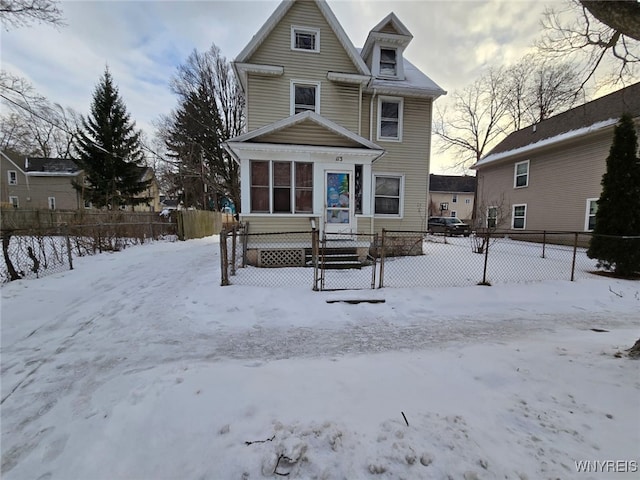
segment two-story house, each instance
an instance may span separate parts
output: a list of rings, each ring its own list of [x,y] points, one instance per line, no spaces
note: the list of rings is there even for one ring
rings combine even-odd
[[[2,200],[3,205],[10,204],[16,208],[64,210],[74,210],[82,207],[81,195],[72,187],[72,181],[79,181],[82,176],[82,172],[72,160],[53,158],[27,157],[20,156],[8,151],[0,151],[0,164]]]
[[[467,222],[471,221],[473,214],[475,190],[476,186],[476,177],[467,175],[460,176],[452,175],[443,175],[429,174],[429,216],[440,216],[457,217]]]
[[[624,112],[630,114],[640,130],[640,82],[512,133],[473,166],[477,173],[477,218],[484,219],[485,226],[517,230],[593,231],[602,178],[606,170],[606,160],[612,143],[614,127]]]
[[[283,1],[235,60],[233,66],[246,97],[247,133],[228,140],[224,146],[241,167],[241,219],[250,223],[253,232],[306,230],[315,225],[321,232],[350,234],[379,232],[382,228],[414,230],[425,229],[428,204],[428,181],[433,100],[447,93],[403,56],[413,36],[392,12],[370,31],[362,49],[356,49],[325,1]]]

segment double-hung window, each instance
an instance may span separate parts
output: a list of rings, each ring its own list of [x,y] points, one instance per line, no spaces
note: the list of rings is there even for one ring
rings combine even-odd
[[[585,231],[593,231],[595,227],[597,209],[598,207],[598,198],[590,198],[586,200],[586,208],[585,227]]]
[[[56,208],[56,201],[55,197],[48,197],[48,208],[51,210],[55,210]]]
[[[521,204],[519,205],[513,205],[512,216],[512,229],[526,229],[526,212],[527,204]]]
[[[497,228],[498,218],[498,207],[494,206],[490,206],[487,210],[487,228]]]
[[[403,98],[379,97],[378,106],[378,140],[401,141],[402,137]]]
[[[291,90],[291,114],[297,114],[306,111],[313,111],[319,114],[319,93],[320,85],[318,84],[293,82]]]
[[[8,170],[7,172],[8,180],[8,185],[16,185],[18,184],[17,175],[17,171],[12,170]]]
[[[395,77],[397,76],[397,50],[388,48],[380,48],[380,59],[379,72],[380,76]]]
[[[291,49],[298,51],[319,52],[320,48],[319,44],[320,40],[320,31],[316,28],[292,26],[291,29]]]
[[[529,174],[529,160],[526,161],[515,163],[514,174],[514,188],[520,188],[528,186]]]
[[[269,161],[250,161],[250,168],[251,185],[250,190],[250,204],[252,213],[313,213],[313,164],[305,162]]]
[[[15,209],[19,207],[19,200],[17,196],[9,196],[9,203],[11,203]]]
[[[402,216],[403,177],[399,175],[374,175],[375,183],[374,213],[377,215]]]

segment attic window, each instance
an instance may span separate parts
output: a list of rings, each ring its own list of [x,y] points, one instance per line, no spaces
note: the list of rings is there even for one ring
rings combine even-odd
[[[315,52],[319,52],[319,38],[320,34],[319,29],[292,26],[291,31],[291,50],[297,50]]]
[[[380,48],[380,76],[390,76],[394,77],[397,76],[397,51],[394,49]]]

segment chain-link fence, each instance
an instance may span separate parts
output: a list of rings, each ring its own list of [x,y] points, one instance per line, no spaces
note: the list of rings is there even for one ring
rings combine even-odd
[[[14,229],[5,229],[0,232],[2,239],[2,258],[0,262],[0,283],[21,279],[36,278],[62,271],[73,269],[73,258],[108,251],[118,251],[130,246],[152,241],[164,240],[177,241],[176,223],[164,222],[148,222],[146,223],[115,223],[84,225],[61,225],[42,228]]]
[[[467,237],[452,237],[444,235],[433,235],[423,231],[384,231],[379,235],[320,235],[318,231],[275,233],[249,233],[244,225],[221,233],[222,285],[235,284],[283,287],[311,287],[316,290],[333,290],[390,287],[441,287],[557,280],[574,280],[587,277],[599,269],[598,261],[587,257],[586,253],[592,234],[581,232],[533,232],[493,231],[477,232]],[[640,250],[640,237],[608,237],[610,241],[624,241],[627,248]]]

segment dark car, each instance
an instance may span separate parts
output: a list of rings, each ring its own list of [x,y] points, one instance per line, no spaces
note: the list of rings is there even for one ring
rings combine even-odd
[[[455,217],[430,217],[428,221],[428,231],[431,233],[444,233],[448,235],[463,235],[467,238],[471,233],[470,226],[459,219]]]

